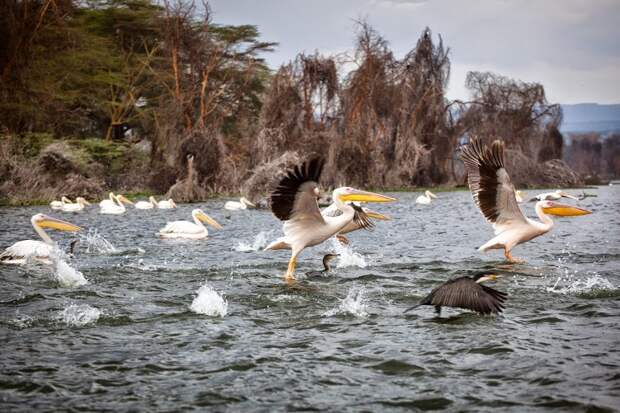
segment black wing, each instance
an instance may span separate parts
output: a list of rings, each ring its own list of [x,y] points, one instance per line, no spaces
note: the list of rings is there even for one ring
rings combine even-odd
[[[361,206],[356,205],[355,203],[349,204],[353,207],[354,211],[353,221],[359,228],[367,230],[372,230],[375,226]]]
[[[302,211],[308,208],[314,209],[312,205],[316,205],[316,197],[309,199],[313,196],[312,190],[317,187],[324,164],[324,160],[320,158],[315,158],[291,170],[281,179],[278,185],[271,195],[271,209],[275,216],[281,220],[285,221],[290,219],[294,211]],[[317,211],[319,206],[316,206]]]
[[[507,297],[507,294],[477,283],[472,279],[468,277],[462,277],[446,282],[435,289],[419,303],[423,304],[437,306],[457,307],[471,310],[482,314],[501,313],[504,308],[503,304]]]

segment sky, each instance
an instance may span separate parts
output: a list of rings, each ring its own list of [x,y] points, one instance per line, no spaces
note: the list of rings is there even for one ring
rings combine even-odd
[[[272,69],[293,59],[299,52],[333,54],[352,50],[354,45],[356,21],[364,19],[387,40],[398,59],[414,47],[426,25],[432,30],[435,40],[439,34],[450,49],[451,69],[448,99],[467,99],[469,95],[464,85],[467,71],[490,71],[516,79],[544,84],[549,102],[566,104],[587,102],[606,103],[620,103],[620,0],[317,0],[209,0],[217,24],[250,24],[258,26],[262,40],[278,42],[277,50],[264,56]]]

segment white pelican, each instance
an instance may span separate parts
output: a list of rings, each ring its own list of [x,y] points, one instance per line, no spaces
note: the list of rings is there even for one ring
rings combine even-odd
[[[418,204],[426,205],[430,204],[432,199],[437,199],[437,196],[428,190],[426,190],[424,195],[422,195],[418,196],[415,202]]]
[[[233,201],[227,201],[223,207],[227,210],[244,210],[248,208],[249,207],[255,208],[257,206],[251,202],[246,198],[245,197],[241,197],[239,202]]]
[[[152,196],[150,196],[148,201],[139,201],[135,203],[135,208],[138,209],[150,209],[157,208],[158,206],[156,199]]]
[[[350,243],[344,234],[361,229],[372,230],[375,225],[369,218],[380,220],[390,220],[390,217],[361,206],[357,203],[353,202],[349,203],[355,212],[353,218],[336,236],[337,240],[346,245]],[[323,217],[334,217],[343,213],[334,202],[329,206],[320,211]]]
[[[31,223],[34,229],[42,240],[26,240],[17,242],[5,250],[0,256],[0,262],[7,264],[23,264],[30,257],[47,264],[51,264],[50,256],[57,245],[42,228],[49,228],[64,231],[79,231],[81,228],[70,223],[50,217],[44,214],[36,214],[31,219]]]
[[[516,200],[518,203],[522,203],[524,200],[525,193],[524,193],[520,190],[516,190],[515,192],[515,196]]]
[[[169,198],[171,199],[159,201],[157,205],[159,209],[173,209],[177,207],[176,203],[174,202],[172,198]]]
[[[110,192],[109,195],[109,199],[105,199],[100,202],[99,204],[100,208],[102,208],[106,206],[116,205],[115,198],[115,196],[113,192]]]
[[[346,201],[369,202],[390,202],[396,200],[390,197],[347,187],[336,188],[333,192],[333,200],[337,207],[343,213],[335,217],[322,216],[317,201],[320,196],[318,183],[323,166],[323,161],[319,159],[314,159],[292,169],[280,180],[279,184],[271,196],[271,209],[275,216],[284,222],[283,227],[284,236],[276,240],[267,246],[264,250],[291,249],[292,253],[285,276],[286,281],[293,281],[297,257],[303,249],[317,245],[337,234],[354,218],[355,210],[351,205],[347,205]]]
[[[62,205],[61,211],[66,212],[77,212],[81,211],[86,207],[84,206],[92,205],[82,197],[77,197],[76,199],[76,203],[66,204]]]
[[[563,197],[578,200],[578,198],[567,193],[561,190],[557,190],[553,192],[543,193],[542,193],[533,198],[532,197],[532,201],[554,200],[558,200],[562,198]]]
[[[217,229],[222,229],[221,225],[206,214],[200,209],[194,209],[192,212],[193,222],[185,221],[179,221],[169,222],[164,228],[160,229],[159,234],[160,237],[169,239],[173,238],[196,239],[202,239],[208,237],[208,229],[202,224],[205,222]]]
[[[462,149],[461,158],[464,162],[468,177],[468,184],[474,200],[484,216],[494,227],[496,236],[480,247],[478,251],[486,251],[490,249],[504,249],[504,255],[509,262],[522,262],[513,258],[510,253],[511,249],[517,245],[526,242],[551,230],[554,223],[548,215],[567,216],[589,215],[590,211],[577,207],[550,201],[538,201],[535,207],[536,213],[541,222],[534,221],[525,217],[520,209],[516,200],[514,187],[507,172],[504,167],[504,143],[498,140],[494,141],[491,148],[486,147],[481,141],[474,138],[469,144]]]
[[[112,196],[115,202],[111,205],[106,204],[100,208],[100,214],[121,214],[125,213],[126,209],[124,203],[133,204],[133,203],[122,195]]]
[[[72,204],[72,201],[66,197],[64,196],[63,196],[60,201],[55,200],[53,201],[49,204],[52,210],[60,210],[63,206],[64,205],[68,204]]]

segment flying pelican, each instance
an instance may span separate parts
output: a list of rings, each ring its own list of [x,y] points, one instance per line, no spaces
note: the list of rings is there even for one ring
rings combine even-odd
[[[494,313],[499,313],[503,311],[503,304],[507,297],[507,294],[481,284],[482,282],[496,279],[500,276],[493,274],[480,273],[473,277],[465,276],[450,280],[442,284],[434,289],[416,305],[404,311],[407,312],[423,305],[435,306],[436,314],[440,315],[442,306],[463,308],[477,312],[484,315]]]
[[[159,201],[157,205],[158,208],[161,209],[173,209],[177,207],[176,203],[174,202],[172,198],[169,198],[171,199]]]
[[[415,202],[418,204],[426,205],[430,204],[432,199],[437,199],[437,196],[428,190],[426,190],[424,195],[422,195],[418,196]]]
[[[23,264],[30,257],[46,264],[51,264],[50,256],[56,247],[56,244],[42,228],[47,228],[65,231],[79,231],[81,228],[73,224],[41,214],[38,214],[31,217],[31,223],[34,229],[42,240],[26,240],[17,242],[6,249],[0,256],[0,262],[7,264]]]
[[[337,254],[329,253],[324,256],[322,261],[323,263],[324,269],[319,271],[312,271],[306,272],[306,276],[313,277],[318,276],[322,276],[325,274],[329,273],[331,270],[330,262],[339,255]]]
[[[125,213],[126,209],[124,203],[133,204],[133,203],[122,195],[117,195],[113,197],[114,199],[115,203],[111,205],[106,204],[102,207],[100,207],[100,214],[121,214]]]
[[[91,204],[82,197],[77,197],[76,199],[76,203],[66,204],[63,205],[61,209],[64,212],[78,212],[83,210],[86,206],[91,205]]]
[[[73,204],[71,200],[64,196],[63,196],[60,201],[55,200],[51,202],[49,204],[52,210],[58,210],[62,209],[63,205],[69,204]]]
[[[578,198],[567,193],[561,190],[557,190],[553,192],[543,193],[542,193],[531,199],[531,201],[555,200],[558,200],[564,197],[567,198],[578,200]]]
[[[156,200],[153,196],[150,196],[148,201],[139,201],[135,203],[135,208],[138,209],[150,209],[157,208],[158,204]]]
[[[335,236],[341,244],[347,245],[350,243],[344,234],[361,229],[372,230],[375,225],[369,218],[380,220],[390,220],[390,217],[361,206],[357,203],[351,202],[350,204],[355,211],[353,219]],[[336,204],[334,203],[320,211],[322,216],[334,217],[342,214],[343,212],[339,210]]]
[[[185,221],[176,221],[167,223],[167,225],[159,231],[159,237],[169,239],[175,238],[194,239],[202,239],[208,237],[208,229],[202,224],[205,222],[217,229],[222,229],[221,225],[206,214],[200,209],[194,209],[192,212],[193,222]]]
[[[323,167],[324,162],[320,159],[312,159],[288,172],[280,181],[278,186],[271,195],[271,209],[275,216],[284,222],[283,227],[284,236],[276,240],[267,246],[264,250],[291,249],[292,253],[285,276],[286,281],[293,281],[297,257],[303,249],[320,244],[338,233],[354,218],[355,210],[351,205],[347,205],[346,201],[371,202],[395,202],[395,198],[347,187],[336,188],[333,192],[333,199],[337,206],[343,213],[335,218],[321,215],[317,201],[320,196],[318,183]]]
[[[244,210],[248,208],[249,207],[255,208],[257,206],[251,202],[246,198],[245,197],[241,197],[239,202],[233,201],[227,201],[224,206],[225,209],[230,210]]]
[[[495,230],[495,237],[480,247],[478,251],[486,251],[490,249],[504,249],[504,255],[509,262],[517,263],[522,261],[514,259],[510,253],[513,247],[544,234],[552,229],[554,223],[548,215],[565,216],[574,216],[590,214],[590,211],[575,206],[549,201],[538,201],[535,207],[536,213],[541,222],[535,221],[525,217],[520,209],[516,200],[514,187],[504,166],[504,143],[498,140],[494,141],[490,149],[479,140],[474,138],[471,142],[462,149],[461,158],[464,162],[468,177],[468,182],[474,201],[488,222],[492,224]]]

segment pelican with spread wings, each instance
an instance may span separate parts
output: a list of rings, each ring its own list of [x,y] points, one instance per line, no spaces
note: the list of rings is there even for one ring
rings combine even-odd
[[[503,249],[507,260],[514,263],[523,262],[512,257],[510,251],[516,246],[546,233],[551,230],[554,224],[549,215],[564,216],[576,216],[590,214],[591,211],[571,205],[546,200],[538,201],[535,206],[535,210],[540,222],[525,217],[520,209],[515,196],[515,189],[504,166],[504,143],[498,140],[494,141],[490,148],[483,144],[480,140],[474,138],[462,150],[461,157],[468,175],[468,182],[474,201],[487,221],[491,223],[495,230],[495,237],[480,247],[478,251],[486,251],[490,249]]]
[[[322,215],[317,202],[320,195],[319,182],[324,163],[322,159],[312,159],[288,172],[280,181],[278,186],[271,195],[271,209],[275,216],[284,222],[283,227],[284,236],[276,240],[267,246],[264,250],[288,249],[292,250],[285,278],[288,282],[294,280],[294,274],[298,255],[305,248],[317,245],[342,231],[355,217],[355,209],[346,202],[392,202],[395,198],[347,187],[341,187],[334,190],[332,196],[337,208],[343,213],[334,217]]]

